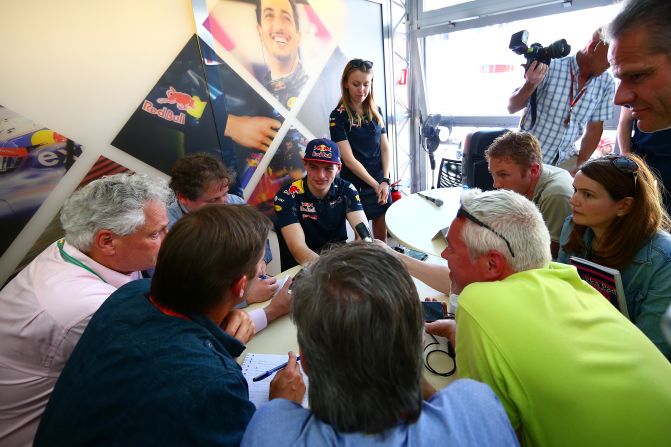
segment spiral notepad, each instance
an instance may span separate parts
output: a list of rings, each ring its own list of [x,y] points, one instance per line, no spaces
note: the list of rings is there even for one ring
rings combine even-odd
[[[274,374],[265,379],[258,382],[253,382],[253,378],[283,363],[287,362],[288,358],[287,355],[247,353],[241,366],[243,374],[248,384],[250,401],[257,407],[268,402],[270,383],[276,374]],[[308,395],[307,391],[308,381],[307,377],[303,372],[303,376],[306,386],[306,393],[302,403],[305,408],[308,408]]]

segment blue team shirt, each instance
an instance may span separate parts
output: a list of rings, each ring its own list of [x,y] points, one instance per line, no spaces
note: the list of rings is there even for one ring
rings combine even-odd
[[[369,174],[379,182],[383,177],[381,157],[381,136],[386,133],[386,128],[368,117],[363,117],[361,126],[355,121],[351,123],[345,107],[341,105],[331,112],[329,121],[331,140],[337,142],[348,140],[354,156],[366,169]],[[353,173],[350,169],[343,165],[341,173],[341,177],[350,182],[358,189],[369,188],[367,184]]]
[[[281,238],[281,228],[296,223],[300,224],[304,232],[306,245],[313,251],[318,252],[327,244],[347,241],[346,223],[346,215],[351,212],[363,210],[358,193],[351,183],[340,178],[336,177],[327,195],[322,199],[315,197],[309,190],[307,186],[307,176],[283,186],[275,197],[275,211],[277,216],[278,238]],[[288,268],[289,263],[285,265],[286,253],[282,252],[282,269]]]
[[[671,129],[662,130],[651,133],[641,132],[634,123],[634,132],[631,143],[632,152],[642,157],[648,166],[657,176],[667,191],[671,188]],[[671,213],[671,195],[663,193],[662,197],[667,213]]]

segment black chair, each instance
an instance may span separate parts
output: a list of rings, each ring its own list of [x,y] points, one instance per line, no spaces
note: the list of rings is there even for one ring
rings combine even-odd
[[[488,166],[484,154],[486,150],[497,137],[507,132],[509,129],[497,129],[495,130],[477,131],[467,136],[464,143],[462,173],[462,182],[470,188],[479,188],[484,191],[494,189],[493,184],[493,180],[488,170]]]
[[[437,188],[457,187],[462,185],[462,165],[461,161],[454,160],[443,158],[440,164],[439,174],[437,184]]]

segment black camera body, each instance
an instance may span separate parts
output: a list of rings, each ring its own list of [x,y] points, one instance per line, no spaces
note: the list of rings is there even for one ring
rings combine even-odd
[[[572,49],[565,39],[560,39],[545,47],[538,43],[534,43],[530,46],[527,45],[528,33],[525,29],[512,35],[509,46],[510,49],[517,54],[522,55],[526,58],[527,62],[525,66],[525,73],[533,61],[537,61],[549,65],[551,60],[567,56]]]

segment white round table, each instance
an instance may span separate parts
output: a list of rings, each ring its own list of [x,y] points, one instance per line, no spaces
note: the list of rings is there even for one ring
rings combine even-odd
[[[446,246],[445,236],[440,231],[448,228],[454,218],[460,206],[460,197],[464,190],[460,187],[442,188],[419,192],[430,197],[442,200],[443,204],[439,206],[415,193],[405,197],[393,203],[386,213],[385,218],[388,231],[399,243],[409,248],[427,253],[439,257]]]
[[[238,358],[238,362],[242,363],[244,356],[248,353],[279,354],[286,354],[290,350],[298,353],[298,347],[296,327],[287,314],[270,324],[261,332],[248,341],[245,352]],[[420,281],[413,278],[420,298],[430,297],[443,301],[448,299],[441,293],[430,288]],[[425,371],[423,376],[437,389],[442,389],[454,380],[454,376],[444,377]],[[452,367],[452,362],[446,356],[438,355],[432,361],[432,366],[438,370],[447,371]],[[277,275],[277,279],[287,276],[293,276],[300,270],[300,266],[296,266]],[[249,310],[265,307],[269,302],[250,304]],[[445,339],[439,338],[442,348],[446,348]],[[425,345],[428,341],[428,337],[425,333]],[[375,336],[382,336],[380,333]]]

